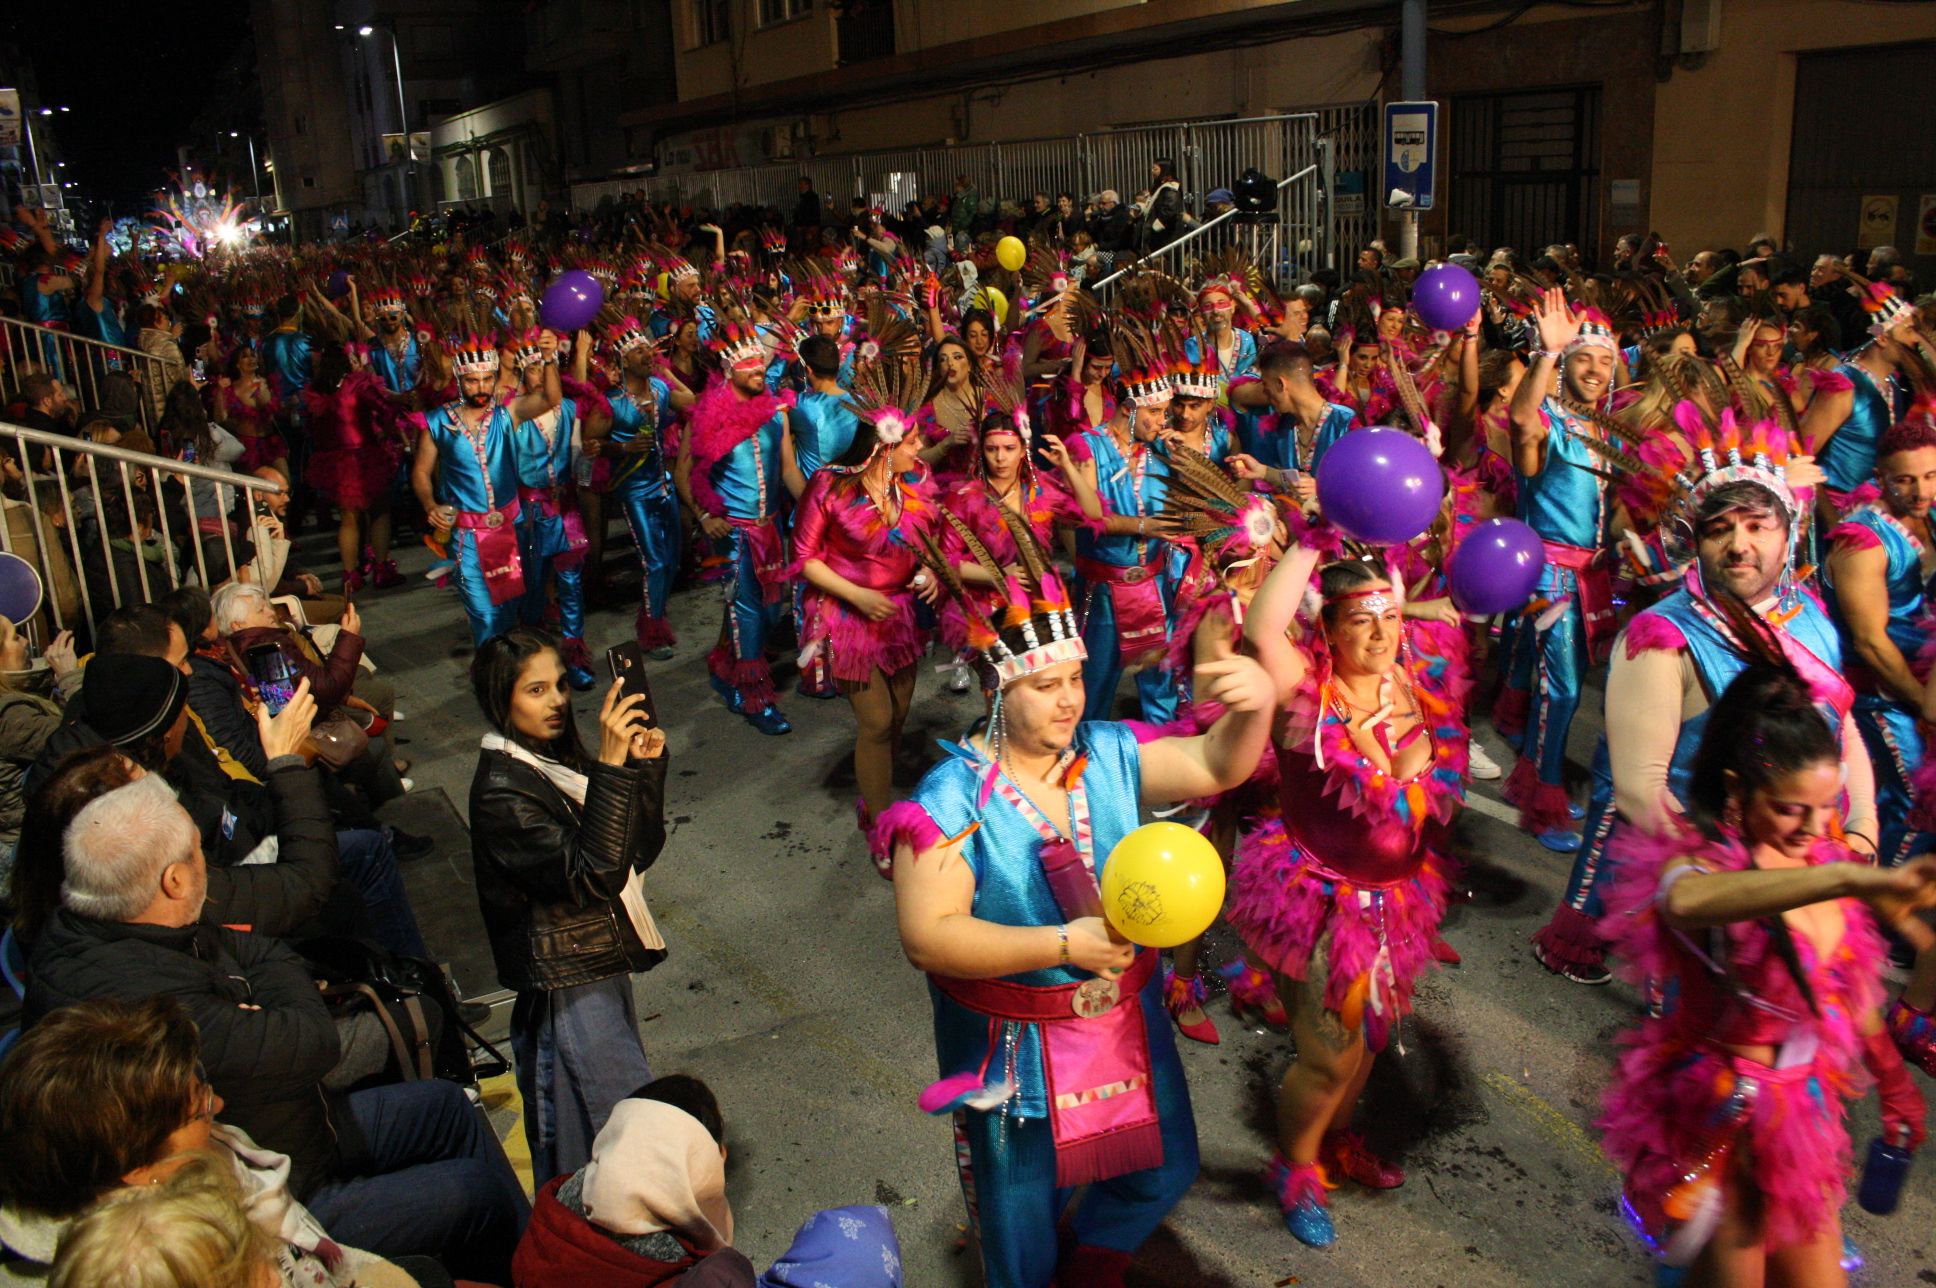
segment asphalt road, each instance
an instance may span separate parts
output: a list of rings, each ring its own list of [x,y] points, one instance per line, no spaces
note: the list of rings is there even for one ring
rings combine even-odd
[[[696,1073],[717,1090],[730,1133],[730,1186],[739,1246],[762,1267],[781,1253],[802,1219],[821,1207],[879,1201],[894,1214],[910,1285],[929,1288],[980,1283],[977,1259],[961,1246],[964,1219],[946,1123],[918,1113],[914,1098],[935,1073],[926,987],[898,949],[890,891],[868,862],[855,830],[847,705],[788,697],[793,734],[769,739],[725,711],[707,687],[703,659],[719,623],[719,590],[700,586],[674,596],[679,654],[651,674],[674,759],[666,800],[672,836],[647,888],[671,949],[668,961],[636,983],[645,1044],[655,1071]],[[1401,1045],[1380,1058],[1360,1121],[1409,1172],[1408,1184],[1384,1195],[1347,1187],[1332,1198],[1340,1239],[1330,1250],[1306,1250],[1283,1229],[1261,1173],[1271,1150],[1272,1092],[1294,1054],[1287,1037],[1239,1027],[1221,998],[1211,1004],[1223,1044],[1183,1043],[1204,1159],[1200,1180],[1139,1258],[1132,1282],[1151,1285],[1577,1286],[1650,1284],[1649,1262],[1615,1210],[1616,1182],[1591,1130],[1616,1035],[1637,1010],[1627,987],[1581,988],[1546,973],[1530,957],[1526,941],[1555,904],[1569,866],[1515,829],[1492,784],[1480,784],[1457,832],[1472,897],[1449,914],[1447,936],[1465,962],[1424,982]],[[415,581],[428,559],[422,549],[402,552],[411,587],[359,596],[375,661],[397,680],[418,788],[442,788],[463,811],[481,726],[467,683],[468,637],[454,591]],[[1899,1212],[1876,1219],[1849,1205],[1844,1220],[1869,1264],[1855,1282],[1880,1285],[1936,1284],[1936,1168],[1913,1172]],[[933,738],[958,736],[980,699],[946,694],[940,675],[923,673],[901,759],[900,786],[910,787],[934,756]],[[632,609],[594,612],[587,634],[595,655],[630,635]],[[474,919],[441,915],[424,928],[435,954],[479,933]],[[1577,722],[1572,753],[1584,765],[1598,729],[1597,709]],[[1851,1118],[1858,1158],[1877,1128],[1872,1100]],[[1237,946],[1219,930],[1208,960],[1222,962]],[[591,729],[595,693],[577,703],[581,730]],[[411,880],[462,881],[461,858],[453,870]],[[1503,764],[1506,751],[1488,728],[1483,736]]]

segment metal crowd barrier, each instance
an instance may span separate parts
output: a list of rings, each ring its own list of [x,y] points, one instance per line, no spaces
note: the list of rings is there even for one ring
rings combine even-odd
[[[4,368],[6,390],[16,392],[23,377],[33,371],[46,371],[68,385],[84,408],[99,408],[102,377],[114,370],[128,373],[140,387],[136,405],[142,426],[154,431],[156,388],[165,391],[172,381],[186,376],[186,366],[177,366],[142,350],[110,344],[10,317],[0,317],[0,368]]]
[[[237,513],[254,516],[259,498],[282,493],[282,486],[245,475],[0,421],[0,455],[10,476],[0,508],[0,548],[30,561],[41,575],[45,606],[57,631],[85,625],[90,638],[100,615],[126,604],[148,602],[191,579],[211,589],[249,569],[259,584],[266,573],[260,550],[239,566],[233,523],[203,523]],[[107,514],[100,501],[106,487],[126,505],[126,521],[134,527],[135,496],[139,491],[154,499],[161,558],[152,577],[146,560],[135,550],[133,582],[124,585],[111,541],[138,537],[138,533],[106,531]],[[191,479],[215,483],[220,515],[198,515]],[[173,489],[179,489],[188,532],[172,533],[168,516]],[[52,449],[52,469],[40,469],[39,450]],[[90,565],[103,570],[106,584],[90,584]],[[207,547],[219,532],[220,551],[213,560]],[[193,536],[191,553],[181,551],[182,540]],[[238,491],[246,504],[232,504]]]
[[[709,171],[696,171],[577,184],[570,188],[573,207],[588,211],[602,200],[644,192],[649,200],[725,207],[735,204],[770,205],[790,214],[801,175],[809,176],[823,199],[832,197],[842,214],[849,198],[880,195],[892,201],[952,193],[956,176],[966,174],[984,201],[1025,201],[1034,193],[1069,192],[1079,204],[1103,188],[1116,188],[1125,204],[1149,184],[1151,165],[1158,159],[1172,160],[1185,195],[1199,208],[1208,191],[1233,185],[1246,166],[1267,174],[1314,178],[1298,195],[1308,199],[1308,211],[1300,209],[1295,246],[1309,239],[1312,248],[1287,258],[1306,269],[1329,262],[1328,223],[1319,214],[1319,166],[1305,164],[1323,149],[1318,112],[1241,119],[1164,124],[1016,142],[906,148]]]
[[[1288,269],[1303,277],[1316,265],[1305,263],[1315,252],[1315,239],[1308,236],[1290,240],[1279,236],[1280,227],[1294,235],[1317,227],[1318,166],[1312,165],[1278,183],[1279,207],[1272,217],[1247,222],[1236,209],[1209,219],[1169,243],[1127,263],[1093,285],[1092,290],[1098,295],[1131,271],[1145,268],[1160,269],[1178,277],[1187,261],[1183,253],[1187,249],[1199,254],[1211,248],[1203,243],[1212,230],[1229,226],[1241,237],[1253,263],[1281,282]]]

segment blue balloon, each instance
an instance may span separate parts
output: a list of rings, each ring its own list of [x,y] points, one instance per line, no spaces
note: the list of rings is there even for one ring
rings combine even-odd
[[[1379,427],[1349,431],[1327,450],[1317,470],[1318,499],[1324,518],[1353,538],[1372,545],[1403,544],[1427,530],[1439,514],[1445,492],[1444,474],[1428,448],[1412,434],[1393,428]]]
[[[1413,289],[1412,306],[1420,319],[1433,329],[1451,332],[1463,329],[1481,306],[1480,284],[1473,274],[1459,265],[1447,263],[1428,268],[1418,279]]]
[[[583,270],[571,269],[563,272],[546,288],[541,301],[539,314],[542,324],[555,332],[566,333],[588,327],[603,305],[603,288],[596,278]]]
[[[1537,534],[1527,524],[1514,518],[1500,517],[1477,523],[1458,543],[1447,566],[1451,597],[1462,611],[1479,616],[1512,611],[1523,607],[1534,593],[1546,563],[1543,545]]]
[[[0,552],[0,614],[19,627],[38,612],[42,602],[43,592],[42,582],[33,564],[16,554]]]

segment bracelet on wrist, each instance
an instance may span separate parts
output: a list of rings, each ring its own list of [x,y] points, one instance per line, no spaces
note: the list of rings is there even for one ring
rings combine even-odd
[[[1057,925],[1059,959],[1058,964],[1062,966],[1067,966],[1071,963],[1068,925]]]

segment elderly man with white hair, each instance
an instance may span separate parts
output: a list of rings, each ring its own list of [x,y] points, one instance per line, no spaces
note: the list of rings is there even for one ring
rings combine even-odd
[[[160,776],[151,774],[95,798],[76,814],[65,835],[61,908],[33,946],[26,1010],[29,1024],[61,1007],[102,996],[130,1000],[167,994],[185,1005],[200,1034],[208,1084],[226,1104],[225,1121],[292,1159],[288,1187],[337,1238],[383,1255],[437,1255],[458,1276],[508,1283],[509,1260],[530,1209],[488,1128],[454,1082],[427,1080],[332,1096],[322,1083],[339,1059],[338,1032],[307,965],[282,942],[209,923],[203,916],[210,882],[197,828]]]

